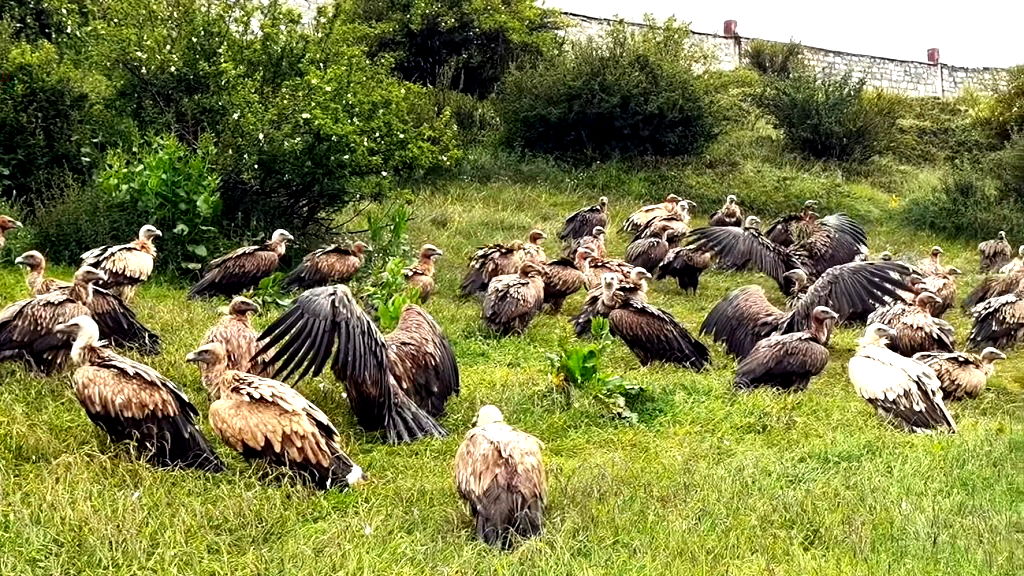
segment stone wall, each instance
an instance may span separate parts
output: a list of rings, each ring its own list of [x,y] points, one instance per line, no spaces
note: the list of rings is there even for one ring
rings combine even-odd
[[[954,97],[968,90],[985,93],[1005,84],[1007,70],[999,68],[971,68],[917,61],[907,61],[831,50],[805,46],[803,52],[805,60],[819,74],[837,76],[847,73],[856,80],[864,80],[867,86],[911,96]],[[753,39],[739,36],[730,36],[693,32],[694,40],[704,45],[712,55],[716,67],[725,70],[735,69],[742,64],[741,57],[744,47]],[[566,32],[571,37],[596,35],[612,24],[613,20],[566,13],[566,17],[575,25]],[[631,26],[645,26],[630,22]]]

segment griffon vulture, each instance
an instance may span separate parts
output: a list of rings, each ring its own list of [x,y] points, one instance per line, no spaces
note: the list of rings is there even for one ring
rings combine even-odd
[[[709,250],[687,247],[676,247],[668,251],[660,264],[656,267],[657,271],[656,278],[660,280],[666,277],[675,278],[680,289],[684,292],[696,293],[699,286],[700,275],[711,265],[713,260],[713,253]]]
[[[677,247],[682,237],[675,229],[668,229],[659,237],[651,237],[635,239],[627,248],[625,258],[629,264],[643,268],[649,271],[655,272],[671,250]]]
[[[598,204],[581,209],[567,217],[563,226],[558,236],[560,240],[566,243],[582,238],[592,232],[595,227],[608,228],[608,198],[602,196],[599,200]]]
[[[994,347],[1000,349],[1007,349],[1024,337],[1024,292],[1019,290],[1013,293],[988,299],[971,309],[973,324],[967,347],[970,350],[980,350],[986,347]]]
[[[588,234],[578,239],[571,240],[565,245],[564,257],[570,257],[574,255],[580,250],[587,250],[601,258],[607,257],[607,253],[605,241],[606,237],[606,231],[603,227],[597,226]]]
[[[940,246],[937,245],[932,247],[928,259],[920,262],[917,267],[925,276],[930,275],[941,274],[947,272],[946,267],[940,262],[944,251]]]
[[[23,227],[22,223],[6,215],[0,215],[0,249],[6,246],[6,233],[14,229]]]
[[[984,241],[979,244],[977,248],[980,257],[979,272],[985,273],[998,270],[1005,265],[1010,262],[1012,255],[1012,248],[1007,239],[1005,231],[999,231],[998,235],[996,239]]]
[[[34,250],[24,253],[15,259],[15,264],[20,265],[25,267],[27,271],[26,280],[31,296],[37,296],[42,295],[53,291],[57,289],[69,287],[71,283],[57,279],[46,277],[46,260],[40,252]]]
[[[787,247],[806,239],[813,235],[819,218],[818,214],[814,211],[818,204],[816,200],[807,200],[804,204],[801,212],[786,215],[778,218],[770,223],[765,235],[770,241],[783,247]]]
[[[365,253],[373,250],[363,241],[357,241],[349,248],[343,248],[336,244],[324,247],[307,254],[302,261],[285,279],[283,287],[287,289],[305,289],[350,281],[362,267],[365,259]]]
[[[232,300],[223,316],[204,335],[200,345],[219,343],[224,346],[227,356],[227,369],[259,375],[269,375],[269,368],[266,364],[268,356],[256,357],[258,335],[251,325],[250,315],[259,311],[259,306],[253,301],[238,295]]]
[[[890,328],[892,334],[889,338],[891,348],[899,354],[910,357],[919,352],[937,351],[942,352],[954,352],[954,328],[947,322],[930,314],[931,308],[941,303],[941,299],[929,292],[924,291],[917,295],[913,304],[899,303],[877,310],[868,317],[868,324],[882,324]]]
[[[1017,256],[1012,259],[1004,265],[997,271],[1001,274],[1007,274],[1021,270],[1024,266],[1024,245],[1021,245],[1018,249]]]
[[[688,207],[692,202],[685,200],[674,194],[669,194],[662,203],[654,204],[645,206],[636,211],[625,220],[622,227],[624,231],[636,233],[652,220],[662,217],[669,216],[674,216],[683,217],[687,222],[689,218]]]
[[[725,203],[722,208],[715,212],[709,219],[709,226],[728,226],[739,227],[743,225],[743,219],[742,212],[737,202],[737,197],[731,194],[727,196]]]
[[[915,354],[913,358],[931,367],[939,378],[944,400],[960,400],[966,398],[976,398],[985,387],[988,379],[995,373],[995,361],[1005,359],[1006,355],[996,348],[987,347],[979,355],[962,352],[947,353],[925,352]]]
[[[522,241],[516,241],[510,244],[493,244],[479,247],[470,260],[468,269],[461,283],[461,295],[467,297],[486,291],[491,280],[496,277],[516,273],[525,259],[526,253]]]
[[[444,255],[443,251],[431,244],[424,244],[421,248],[417,263],[402,270],[408,286],[415,290],[420,303],[426,303],[434,292],[435,287],[434,276],[436,259]]]
[[[827,307],[819,306],[814,309],[811,315],[810,325],[806,330],[784,334],[774,334],[757,342],[749,353],[739,363],[734,381],[735,389],[745,389],[766,386],[792,391],[801,391],[806,389],[811,378],[821,373],[828,363],[829,353],[826,347],[832,326],[838,315]]]
[[[613,273],[605,273],[601,279],[601,285],[589,291],[580,312],[571,318],[576,336],[582,338],[591,335],[591,329],[592,319],[598,316],[606,318],[612,310],[618,307],[627,299],[635,299],[643,303],[647,302],[646,292],[647,288],[646,282],[629,280],[623,281],[620,275]],[[638,272],[635,279],[642,280],[643,274]]]
[[[104,272],[107,276],[106,280],[97,282],[97,286],[108,290],[128,302],[132,300],[139,285],[148,280],[153,270],[156,253],[154,238],[162,236],[162,232],[152,225],[147,224],[140,229],[136,240],[126,244],[98,247],[81,255],[82,266],[91,266]]]
[[[989,275],[984,277],[979,285],[969,294],[964,303],[964,309],[969,310],[985,301],[996,297],[1011,294],[1024,288],[1024,268],[1005,274]]]
[[[583,288],[585,281],[585,274],[588,269],[586,251],[581,250],[576,253],[575,261],[564,259],[554,260],[545,264],[543,269],[544,291],[543,303],[549,306],[551,311],[556,314],[560,312],[566,298]]]
[[[284,255],[287,242],[295,238],[285,230],[279,228],[272,235],[270,240],[261,245],[242,247],[207,264],[203,277],[189,290],[189,298],[194,298],[217,295],[234,296],[257,285],[262,279],[274,273],[278,268],[280,258]]]
[[[533,262],[527,262],[522,264],[517,274],[502,275],[493,279],[488,288],[483,304],[482,317],[486,326],[491,330],[502,335],[524,332],[543,304],[544,296],[544,270]]]

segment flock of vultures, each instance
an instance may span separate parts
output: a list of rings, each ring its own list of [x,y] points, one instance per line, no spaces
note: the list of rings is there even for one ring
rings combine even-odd
[[[773,279],[788,300],[785,309],[775,308],[760,285],[738,287],[712,309],[698,333],[720,344],[738,360],[734,384],[739,391],[764,386],[800,392],[827,366],[830,334],[837,323],[867,325],[847,369],[854,390],[886,420],[909,431],[957,430],[946,401],[977,397],[1005,347],[1024,336],[1024,246],[1015,259],[1004,234],[979,246],[982,271],[990,273],[966,301],[975,322],[964,351],[957,351],[952,327],[941,316],[955,304],[957,269],[942,265],[942,249],[936,246],[922,263],[899,262],[886,252],[869,259],[866,233],[859,223],[842,213],[819,217],[814,200],[763,228],[757,216],[745,216],[733,195],[710,217],[708,226],[690,229],[692,203],[670,194],[663,202],[638,209],[621,226],[633,239],[623,259],[610,258],[604,243],[609,224],[607,199],[569,215],[560,233],[561,258],[548,259],[542,246],[546,233],[533,229],[525,241],[483,246],[473,254],[460,289],[464,297],[481,297],[483,325],[500,335],[523,333],[542,308],[558,315],[568,296],[585,289],[585,302],[571,320],[579,337],[589,337],[592,319],[601,316],[643,365],[657,361],[699,372],[711,363],[707,346],[668,312],[649,302],[648,279],[673,277],[684,292],[696,292],[704,270],[755,270]],[[384,335],[345,285],[359,269],[370,247],[359,241],[347,248],[333,244],[308,254],[286,280],[287,287],[304,292],[261,334],[249,322],[258,306],[239,295],[275,271],[292,235],[278,229],[265,244],[241,248],[210,262],[188,297],[233,296],[226,312],[184,360],[196,365],[210,397],[208,423],[228,448],[294,472],[297,477],[320,489],[344,488],[363,480],[362,470],[340,449],[338,432],[327,415],[290,386],[327,369],[341,382],[358,425],[396,444],[447,434],[437,420],[460,387],[458,363],[441,326],[418,304],[407,304],[394,331]],[[71,283],[46,276],[44,255],[32,250],[15,261],[26,268],[29,296],[0,311],[0,360],[20,361],[36,374],[51,375],[74,362],[74,392],[89,418],[115,441],[132,443],[137,454],[155,466],[222,471],[225,466],[196,423],[198,411],[178,386],[149,366],[117,353],[119,348],[150,356],[161,353],[160,336],[142,325],[130,306],[138,286],[152,274],[159,230],[147,224],[132,242],[87,251]],[[455,484],[475,519],[477,536],[504,549],[541,531],[547,489],[539,440],[506,424],[499,408],[482,406],[455,459]],[[423,305],[434,291],[435,262],[444,252],[427,243],[404,275]],[[11,218],[0,217],[2,233],[21,226]]]

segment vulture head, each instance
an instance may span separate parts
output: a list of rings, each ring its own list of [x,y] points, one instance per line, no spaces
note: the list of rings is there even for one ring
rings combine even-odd
[[[74,343],[72,349],[72,357],[78,360],[79,351],[83,348],[97,345],[100,341],[100,333],[98,325],[90,316],[82,315],[71,319],[67,322],[54,327],[54,331],[59,334],[68,336],[74,339]]]
[[[818,207],[818,201],[814,200],[806,200],[803,206],[804,211],[811,211]]]
[[[361,255],[367,252],[373,252],[372,248],[367,244],[361,241],[357,241],[352,245],[352,249],[357,255]]]
[[[590,259],[594,258],[597,255],[591,250],[585,247],[577,250],[574,260],[578,269],[584,271]]]
[[[998,239],[1001,241],[1005,241],[1007,240],[1005,231],[1000,230],[998,234]]]
[[[816,322],[825,322],[829,320],[836,320],[839,318],[838,314],[827,306],[817,306],[812,313],[812,320]]]
[[[598,238],[603,237],[606,233],[606,231],[604,227],[600,226],[595,226],[592,231],[593,236]]]
[[[607,212],[608,204],[608,198],[604,196],[603,196],[599,198],[598,206],[602,212]]]
[[[540,245],[547,236],[544,232],[538,229],[535,229],[530,232],[528,239],[531,244]]]
[[[438,257],[443,255],[443,251],[431,244],[424,244],[421,248],[420,257],[433,260]]]
[[[665,199],[665,203],[674,205],[682,202],[682,198],[674,194],[668,194]]]
[[[256,303],[249,299],[244,297],[238,296],[231,301],[228,307],[228,314],[236,316],[246,316],[246,315],[259,312],[260,308]]]
[[[916,306],[926,311],[931,310],[931,305],[938,305],[942,303],[942,299],[932,292],[926,291],[922,291],[916,296],[915,301]]]
[[[761,221],[758,217],[751,215],[746,218],[744,222],[744,228],[751,228],[759,230],[761,225]]]
[[[108,279],[106,273],[91,266],[83,266],[77,270],[74,276],[75,281],[79,283],[91,284],[98,281],[104,281]]]
[[[1018,255],[1023,258],[1024,258],[1024,245],[1021,245],[1018,250]]]
[[[635,267],[630,271],[629,278],[630,282],[640,285],[644,281],[653,278],[652,274],[648,272],[645,268],[641,267]]]
[[[736,195],[730,194],[729,194],[726,199],[726,204],[730,206],[736,203],[737,199]]]
[[[279,244],[283,244],[290,241],[294,240],[294,238],[290,233],[283,229],[278,229],[273,232],[271,238],[271,242]]]
[[[601,276],[602,300],[609,306],[614,308],[614,293],[617,289],[619,285],[619,278],[617,274],[613,273],[606,273]]]
[[[162,237],[162,232],[153,225],[148,224],[139,229],[138,240],[146,242],[150,242],[157,237]]]
[[[24,224],[8,216],[4,215],[0,215],[0,231],[5,231],[17,228],[22,228]]]
[[[520,267],[519,271],[519,275],[524,278],[543,278],[543,269],[536,263],[528,261],[523,263]]]
[[[862,345],[872,345],[881,347],[885,347],[889,340],[895,336],[895,331],[887,325],[875,322],[866,327],[863,337],[858,341]]]
[[[930,254],[933,259],[936,260],[938,259],[940,255],[944,253],[943,249],[937,245],[932,247]]]
[[[32,251],[26,252],[15,259],[14,264],[24,266],[31,271],[38,271],[45,267],[45,259],[40,252],[34,250]]]
[[[803,288],[807,286],[809,282],[809,277],[804,269],[796,268],[787,272],[782,276],[788,288],[790,294],[797,293]]]
[[[1003,360],[1007,358],[1006,354],[999,350],[993,347],[987,347],[981,352],[980,356],[984,364],[990,364],[998,360]]]
[[[888,262],[893,260],[893,256],[891,252],[889,251],[884,251],[879,255],[879,259],[882,261]]]
[[[823,344],[827,344],[832,327],[838,319],[839,315],[829,307],[823,306],[818,306],[813,311],[811,315],[811,327],[810,332],[815,336],[817,340]]]
[[[493,405],[484,405],[479,410],[472,422],[472,426],[477,427],[487,426],[488,424],[500,423],[504,422],[504,418],[500,409]]]
[[[201,370],[206,370],[221,367],[226,367],[227,359],[227,355],[226,350],[223,344],[218,342],[206,344],[187,354],[185,358],[186,362],[197,364]]]
[[[947,268],[947,274],[952,275],[961,275],[962,271],[959,269],[955,267],[951,267]]]

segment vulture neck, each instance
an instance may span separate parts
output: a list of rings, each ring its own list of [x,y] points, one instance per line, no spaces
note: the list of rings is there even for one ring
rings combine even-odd
[[[76,278],[69,291],[70,297],[81,304],[88,304],[92,302],[93,292],[93,287],[92,283],[82,281]]]
[[[218,361],[214,364],[204,364],[201,373],[201,379],[207,390],[219,396],[223,396],[230,387],[231,378],[227,370],[227,364],[226,357]]]
[[[145,239],[140,238],[131,243],[133,246],[140,251],[148,254],[152,256],[156,255],[155,245],[152,241]]]
[[[423,274],[432,277],[434,274],[434,263],[431,257],[421,255],[419,261],[419,268],[422,270]]]
[[[285,240],[270,240],[265,245],[265,249],[275,253],[279,257],[285,254]]]
[[[829,340],[831,329],[831,327],[827,321],[819,320],[813,320],[810,328],[808,331],[817,342],[823,345],[827,344]]]
[[[237,322],[243,326],[251,329],[251,323],[250,316],[246,313],[234,313],[236,314],[231,314],[225,317],[228,320]]]
[[[44,269],[40,267],[29,270],[26,279],[27,284],[33,294],[39,293],[45,280],[44,273]]]
[[[79,336],[75,341],[72,347],[71,354],[72,359],[80,366],[92,365],[97,359],[101,350],[98,346],[94,338],[87,336]]]

